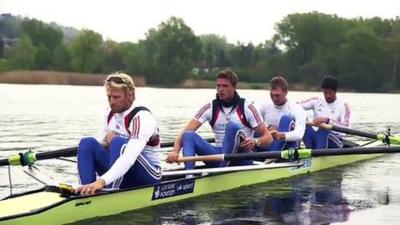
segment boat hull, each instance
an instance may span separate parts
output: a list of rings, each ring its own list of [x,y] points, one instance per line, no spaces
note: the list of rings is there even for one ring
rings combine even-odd
[[[112,215],[128,211],[181,200],[207,194],[225,191],[240,187],[289,177],[308,173],[343,165],[378,157],[381,154],[375,154],[371,155],[362,155],[330,156],[310,158],[301,160],[302,165],[290,167],[261,169],[242,171],[230,172],[188,179],[181,179],[169,181],[161,184],[142,188],[112,191],[93,196],[75,196],[63,198],[58,193],[40,191],[33,193],[0,201],[0,225],[13,225],[30,224],[53,225],[70,223],[91,218]],[[33,201],[37,201],[31,208],[27,207],[24,208],[20,205],[29,204]]]

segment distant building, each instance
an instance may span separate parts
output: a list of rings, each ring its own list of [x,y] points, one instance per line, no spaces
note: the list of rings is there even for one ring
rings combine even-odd
[[[3,38],[2,42],[3,41],[4,48],[8,48],[14,46],[17,42],[18,44],[19,38]]]
[[[1,36],[0,37],[0,59],[3,58],[4,58],[4,42]]]
[[[2,13],[4,14],[0,14],[0,19],[8,19],[12,18],[12,15],[9,13]]]
[[[10,29],[8,29],[8,25],[7,25],[11,20],[15,20],[15,18],[12,14],[8,13],[2,13],[4,14],[0,14],[0,19],[3,24],[3,22],[5,23],[5,27],[2,27],[0,30],[0,53],[2,58],[4,55],[4,49],[10,47],[14,46],[19,40],[19,38],[15,38],[14,32],[13,31],[11,35],[14,36],[11,38],[6,36],[10,35]]]

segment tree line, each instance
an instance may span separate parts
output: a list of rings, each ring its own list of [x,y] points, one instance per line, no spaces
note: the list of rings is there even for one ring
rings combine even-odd
[[[250,43],[228,43],[225,37],[214,34],[196,36],[189,26],[180,18],[172,17],[146,32],[145,39],[134,42],[116,42],[112,40],[104,40],[101,34],[91,30],[82,30],[78,32],[34,19],[6,16],[0,16],[0,71],[19,70],[48,70],[106,74],[115,71],[124,71],[130,74],[144,76],[149,84],[172,86],[188,78],[214,79],[216,72],[222,68],[231,68],[238,73],[241,81],[254,82],[267,82],[272,76],[283,75],[292,83],[300,84],[306,87],[315,87],[324,75],[332,75],[338,78],[344,88],[360,91],[377,91],[382,92],[400,89],[400,19],[362,18],[348,19],[316,12],[290,14],[277,23],[275,28],[276,32],[272,39],[257,45]],[[11,44],[6,44],[11,40],[18,40]]]

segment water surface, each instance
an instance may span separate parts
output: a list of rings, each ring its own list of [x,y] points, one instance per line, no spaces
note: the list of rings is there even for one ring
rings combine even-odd
[[[389,155],[378,159],[304,176],[245,187],[235,190],[117,215],[96,220],[85,221],[77,224],[235,224],[327,224],[331,223],[346,224],[398,224],[400,205],[400,155]],[[0,158],[6,157],[14,153],[32,149],[40,152],[75,146],[81,137],[97,135],[103,126],[107,101],[103,87],[51,85],[16,85],[0,84]],[[198,108],[215,96],[215,89],[183,89],[137,88],[136,98],[147,105],[157,117],[163,142],[170,142],[196,112]],[[372,94],[340,93],[339,96],[345,99],[351,105],[353,128],[375,132],[383,132],[390,126],[394,132],[400,132],[399,106],[400,94]],[[76,183],[76,167],[73,163],[58,160],[37,161],[38,168],[56,179]],[[27,177],[19,167],[13,167],[10,172],[12,176],[13,192],[21,192],[42,186],[31,178]],[[239,90],[240,95],[252,100],[257,104],[270,98],[266,90]],[[0,198],[9,194],[8,168],[3,166],[0,170]],[[321,94],[317,92],[289,92],[289,98],[298,101]],[[210,128],[206,124],[198,131],[205,137],[211,137]],[[164,157],[170,149],[163,149]],[[358,140],[366,140],[359,138],[352,138]]]

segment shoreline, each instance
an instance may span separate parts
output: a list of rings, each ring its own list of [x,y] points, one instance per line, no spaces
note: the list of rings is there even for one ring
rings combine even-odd
[[[48,71],[9,71],[7,72],[0,73],[0,83],[11,84],[30,84],[35,85],[39,84],[52,85],[77,85],[102,86],[105,79],[106,79],[107,75],[101,74],[90,74],[70,72]],[[134,81],[136,86],[139,87],[170,88],[194,89],[198,88],[215,89],[215,81],[195,79],[188,79],[183,81],[179,84],[173,86],[157,85],[147,85],[145,77],[139,76],[133,76]],[[238,89],[252,89],[259,90],[266,89],[267,85],[267,82],[263,83],[258,83],[238,82]],[[300,91],[312,91],[319,90],[316,88],[306,88],[302,85],[291,85],[291,90]]]
[[[103,83],[107,76],[103,74],[91,74],[70,72],[48,71],[9,71],[0,73],[0,83],[11,84],[30,84],[34,85],[38,84],[57,85],[72,85],[95,86],[103,86]],[[147,85],[146,80],[143,76],[133,76],[136,87],[172,88],[193,89],[200,88],[215,89],[215,81],[195,79],[188,79],[183,81],[179,84],[173,86],[157,85]],[[267,89],[267,81],[264,83],[258,83],[238,82],[238,89],[251,89],[258,90]],[[289,91],[320,91],[318,86],[309,87],[302,84],[289,84]],[[400,90],[394,90],[390,92],[358,92],[361,93],[382,93],[399,94]],[[340,89],[340,92],[348,92],[355,93],[356,91],[349,89]]]

